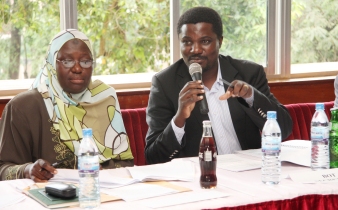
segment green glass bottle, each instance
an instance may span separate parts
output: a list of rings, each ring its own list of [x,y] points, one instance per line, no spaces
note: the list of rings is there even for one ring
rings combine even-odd
[[[331,127],[329,135],[329,142],[330,160],[330,168],[338,168],[338,107],[337,107],[330,109],[331,111],[331,120],[330,118]]]

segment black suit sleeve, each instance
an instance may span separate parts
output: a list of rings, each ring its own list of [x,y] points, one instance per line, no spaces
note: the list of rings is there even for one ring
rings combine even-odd
[[[250,109],[246,104],[244,110],[252,120],[259,129],[262,130],[266,119],[266,115],[267,111],[277,111],[277,120],[281,129],[282,139],[284,139],[288,137],[292,131],[292,127],[293,123],[288,111],[274,96],[270,91],[266,77],[263,67],[259,65],[257,71],[251,79],[246,79],[249,84],[254,88],[254,100],[253,105]],[[241,101],[240,103],[244,105],[245,102]]]
[[[175,134],[171,125],[171,121],[173,117],[176,113],[174,106],[169,98],[167,98],[167,94],[165,94],[165,90],[162,88],[160,80],[155,75],[152,80],[152,86],[150,90],[150,94],[149,99],[147,110],[147,115],[146,119],[149,127],[148,132],[146,136],[145,157],[148,164],[161,163],[170,161],[172,158],[176,157],[180,150],[182,146],[178,142],[176,138]]]

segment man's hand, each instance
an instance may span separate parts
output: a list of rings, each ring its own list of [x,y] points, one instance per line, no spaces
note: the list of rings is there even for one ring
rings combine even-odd
[[[250,85],[242,81],[238,80],[233,80],[235,81],[232,81],[226,92],[226,93],[219,97],[220,100],[225,100],[231,97],[236,97],[249,98],[253,93],[253,91]]]
[[[38,159],[38,160],[31,164],[27,165],[24,171],[25,177],[26,178],[32,179],[35,182],[46,182],[51,178],[57,173],[57,170],[53,167],[51,166],[49,162],[42,159]]]
[[[205,92],[204,91],[203,86],[201,80],[197,80],[199,81],[191,81],[186,84],[182,89],[179,94],[179,99],[178,103],[179,105],[178,110],[175,116],[174,117],[174,122],[177,127],[183,127],[187,118],[189,118],[192,110],[194,109],[196,102],[202,100],[203,96],[199,95]]]

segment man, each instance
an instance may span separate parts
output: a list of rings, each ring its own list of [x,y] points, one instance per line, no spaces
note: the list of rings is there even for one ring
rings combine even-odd
[[[222,22],[218,13],[211,8],[203,7],[196,7],[187,11],[180,17],[177,27],[181,52],[183,58],[164,70],[158,73],[153,77],[147,111],[147,121],[149,128],[146,138],[145,156],[148,164],[167,162],[178,157],[189,157],[198,155],[200,142],[202,135],[202,120],[211,120],[218,154],[228,154],[240,150],[261,148],[261,137],[260,133],[266,120],[266,111],[277,111],[277,119],[281,129],[282,139],[288,137],[292,129],[292,121],[286,108],[271,94],[263,67],[253,62],[234,59],[229,56],[220,55],[219,50],[222,44],[223,36]],[[188,69],[192,63],[198,63],[202,68],[202,81],[193,81]],[[209,114],[201,114],[198,102],[203,99],[203,93],[205,93],[209,108]],[[230,82],[229,86],[220,81],[220,78]]]

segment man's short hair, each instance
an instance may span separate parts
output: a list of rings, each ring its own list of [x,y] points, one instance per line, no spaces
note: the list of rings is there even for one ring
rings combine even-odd
[[[194,24],[202,22],[204,22],[212,24],[214,33],[216,34],[218,38],[221,38],[223,33],[223,27],[221,18],[217,12],[211,8],[207,7],[195,7],[188,10],[180,16],[180,17],[177,24],[177,30],[178,36],[181,32],[181,27],[185,24]]]

